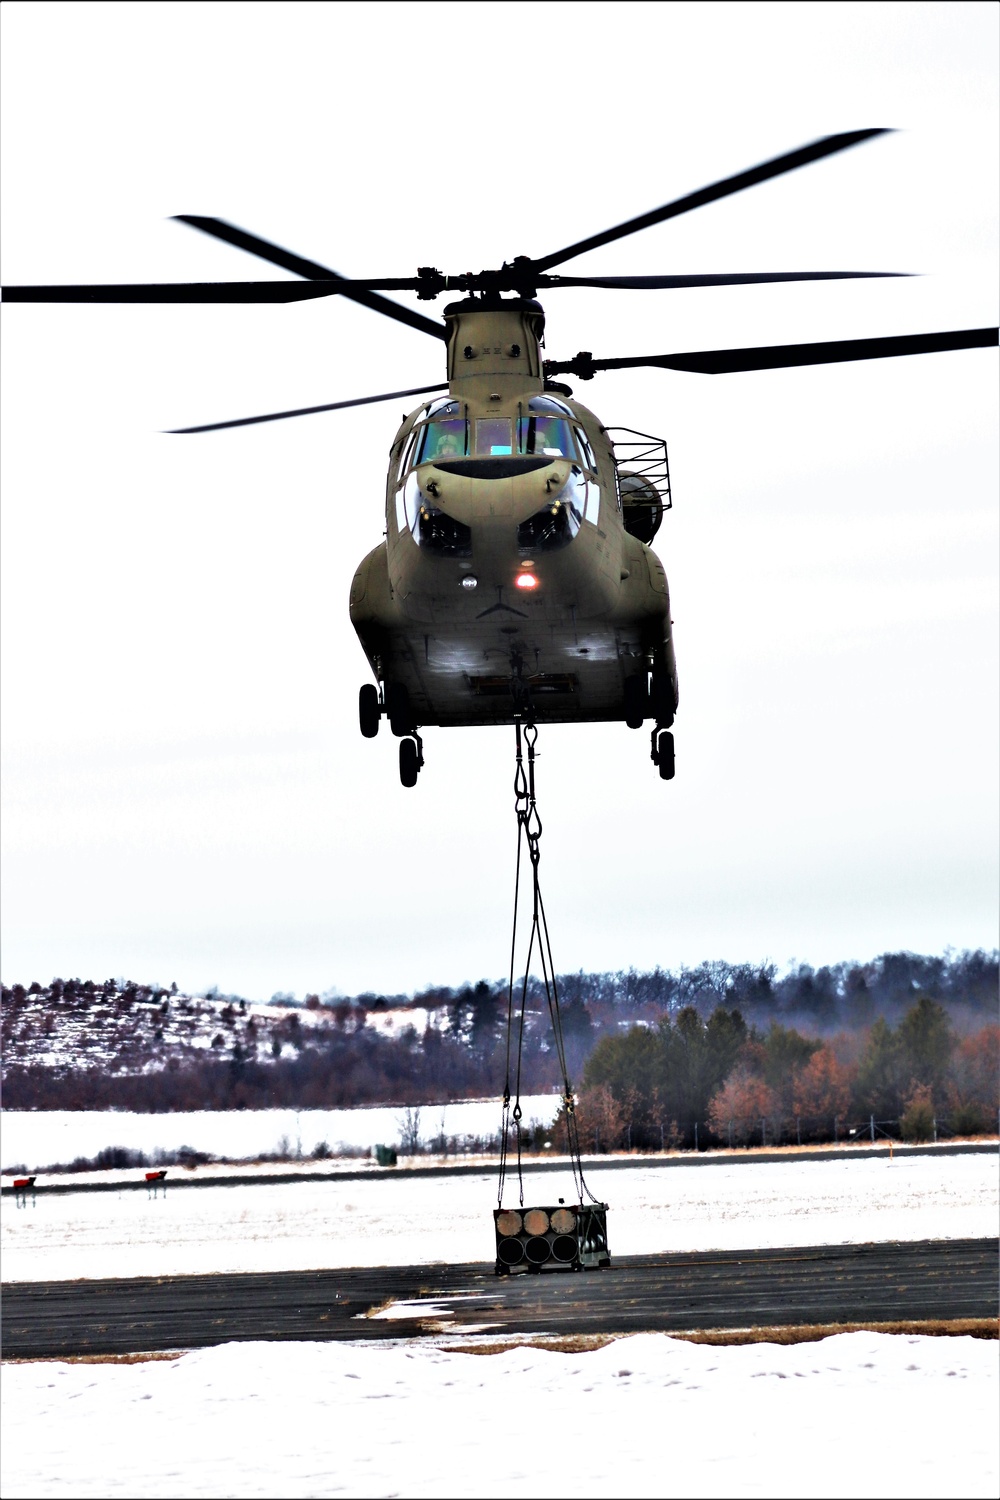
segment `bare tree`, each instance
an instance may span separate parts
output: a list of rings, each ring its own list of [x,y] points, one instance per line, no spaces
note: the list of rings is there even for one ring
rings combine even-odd
[[[420,1135],[420,1127],[421,1109],[417,1108],[407,1108],[402,1116],[397,1118],[397,1125],[400,1135],[400,1145],[403,1155],[414,1155],[419,1153],[421,1140]]]

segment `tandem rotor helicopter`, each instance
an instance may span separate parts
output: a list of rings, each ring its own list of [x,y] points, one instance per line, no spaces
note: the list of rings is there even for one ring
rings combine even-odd
[[[997,345],[997,328],[777,346],[600,359],[585,351],[566,361],[543,359],[544,313],[536,295],[561,287],[668,289],[899,275],[892,272],[799,272],[577,277],[554,274],[552,269],[580,255],[885,133],[872,128],[828,136],[542,257],[519,256],[496,269],[450,277],[426,266],[409,278],[349,279],[213,217],[178,215],[178,220],[296,274],[298,281],[4,288],[7,301],[138,303],[277,303],[340,295],[445,342],[446,383],[182,429],[184,433],[205,432],[419,395],[433,397],[405,418],[393,441],[387,480],[385,539],[359,564],[350,593],[350,614],[375,679],[359,689],[361,734],[374,738],[384,716],[398,739],[401,782],[413,787],[423,764],[422,727],[623,720],[635,730],[652,720],[651,757],[665,781],[674,777],[673,723],[679,695],[666,575],[650,544],[671,501],[666,443],[647,434],[606,427],[555,377],[568,374],[586,381],[602,370],[649,367],[709,374],[775,369]],[[441,323],[378,293],[413,290],[420,301],[455,292]]]

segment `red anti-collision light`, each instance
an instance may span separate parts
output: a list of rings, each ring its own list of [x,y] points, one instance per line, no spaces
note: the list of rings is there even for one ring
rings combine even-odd
[[[539,580],[533,574],[525,572],[518,575],[515,580],[515,586],[521,589],[532,590],[538,586]]]

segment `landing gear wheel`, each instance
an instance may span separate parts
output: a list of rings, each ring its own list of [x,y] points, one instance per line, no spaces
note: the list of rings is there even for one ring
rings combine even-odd
[[[374,684],[364,684],[359,691],[359,717],[361,733],[366,738],[374,738],[378,732],[381,713],[378,690]]]
[[[626,678],[624,685],[624,716],[626,724],[633,729],[641,729],[649,711],[649,694],[645,672]]]
[[[386,707],[393,735],[400,738],[412,733],[414,728],[410,706],[409,692],[404,683],[389,683],[385,688]]]
[[[673,779],[675,774],[675,762],[674,739],[673,734],[667,730],[663,730],[657,735],[656,756],[660,778],[666,780]]]
[[[412,787],[416,785],[419,773],[421,761],[419,749],[415,739],[407,737],[401,739],[399,747],[399,770],[401,783],[405,787]]]

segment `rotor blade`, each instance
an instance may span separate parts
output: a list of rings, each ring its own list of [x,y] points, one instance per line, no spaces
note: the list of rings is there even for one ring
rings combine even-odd
[[[1000,332],[996,327],[925,334],[777,346],[595,360],[587,354],[578,355],[572,362],[545,361],[545,374],[571,373],[586,380],[596,371],[629,368],[651,367],[710,374],[756,371],[996,346]]]
[[[315,262],[305,259],[217,218],[192,215],[174,215],[177,220],[291,271],[308,280],[347,280],[335,272]],[[417,312],[367,290],[346,291],[342,294],[374,311],[442,340],[446,340],[447,332],[443,323],[432,320]]]
[[[546,257],[532,260],[532,269],[541,272],[586,252],[788,172],[887,132],[884,128],[874,128],[829,136],[702,189],[567,247]]]
[[[281,304],[336,295],[353,295],[348,289],[356,283],[327,278],[321,281],[268,281],[200,283],[17,286],[3,288],[3,300],[13,302],[94,303],[119,304]],[[415,280],[411,278],[404,285],[416,286]]]
[[[416,388],[305,408],[290,410],[180,429],[167,430],[170,435],[198,433],[274,421],[380,402],[449,389],[446,383],[426,387]]]
[[[547,288],[570,287],[588,287],[618,289],[675,289],[771,283],[871,278],[906,277],[914,273],[855,272],[795,272],[644,276],[574,277],[557,275],[540,278],[540,284]]]

